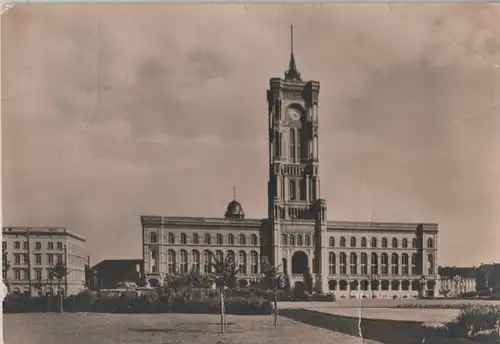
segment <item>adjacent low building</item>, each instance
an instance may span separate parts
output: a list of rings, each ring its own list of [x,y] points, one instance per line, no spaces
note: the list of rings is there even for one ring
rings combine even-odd
[[[474,267],[454,267],[439,267],[438,270],[440,285],[439,295],[447,297],[457,297],[464,294],[477,292],[478,269]]]
[[[139,282],[144,275],[144,265],[142,259],[110,259],[108,260],[104,260],[93,266],[91,269],[93,276],[93,281],[90,287],[92,289],[115,289],[120,282]]]
[[[39,295],[57,293],[57,288],[66,295],[76,294],[85,288],[85,268],[88,256],[86,239],[79,234],[60,227],[3,227],[2,234],[2,257],[4,263],[2,278],[9,292],[26,293],[34,296]],[[67,275],[59,284],[57,280],[51,278],[51,270],[59,261],[66,267]]]

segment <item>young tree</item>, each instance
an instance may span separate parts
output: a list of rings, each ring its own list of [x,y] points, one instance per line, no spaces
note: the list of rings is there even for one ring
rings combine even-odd
[[[220,291],[221,317],[221,332],[225,334],[226,326],[226,318],[225,311],[224,294],[226,287],[231,289],[236,287],[237,276],[239,271],[231,255],[227,255],[225,259],[219,259],[216,255],[212,254],[213,261],[212,266],[213,272],[211,277],[212,281]]]
[[[278,311],[277,294],[277,290],[283,286],[284,282],[284,275],[279,271],[279,267],[274,266],[268,262],[264,262],[262,265],[262,274],[263,272],[261,283],[262,287],[267,290],[272,290],[273,294],[274,304],[274,324],[277,328],[278,324]]]
[[[7,289],[7,292],[10,292],[10,289],[8,275],[7,276],[9,269],[10,271],[11,266],[10,262],[6,259],[3,259],[2,262],[2,270],[4,277],[5,275],[4,283]]]
[[[51,275],[53,278],[49,278],[52,280],[54,278],[56,279],[58,284],[57,285],[58,289],[59,301],[60,304],[59,313],[63,313],[63,294],[61,290],[61,283],[63,279],[67,276],[68,272],[68,270],[65,265],[62,261],[58,261],[56,265],[51,269]]]

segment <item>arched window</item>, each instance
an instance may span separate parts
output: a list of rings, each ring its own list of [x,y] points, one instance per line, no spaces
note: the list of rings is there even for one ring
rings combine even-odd
[[[417,248],[417,240],[418,239],[414,238],[412,240],[412,248]]]
[[[329,275],[335,275],[336,273],[336,260],[335,253],[331,252],[329,254]]]
[[[286,246],[287,244],[287,238],[286,234],[282,234],[281,237],[281,245]]]
[[[353,252],[350,255],[350,273],[353,274],[357,274],[357,254]]]
[[[228,237],[228,245],[234,245],[234,236],[233,234],[229,234]]]
[[[374,237],[372,237],[371,242],[371,247],[373,248],[377,248],[377,239]]]
[[[415,275],[417,273],[416,268],[417,258],[416,253],[414,253],[412,254],[411,269],[411,274]]]
[[[290,156],[293,160],[294,159],[296,158],[296,149],[295,144],[296,146],[296,140],[295,131],[292,127],[290,130],[290,138],[289,136],[290,142]]]
[[[296,149],[297,158],[300,159],[302,155],[301,148],[301,129],[297,129]]]
[[[180,273],[184,274],[188,272],[188,255],[187,251],[183,250],[181,250],[179,254],[180,262]]]
[[[195,250],[193,250],[192,253],[192,269],[195,271],[200,272],[200,255],[199,251]]]
[[[216,262],[220,263],[224,262],[224,256],[222,251],[218,250],[215,252],[215,256]]]
[[[311,246],[311,243],[310,236],[311,235],[307,234],[305,236],[305,245],[307,246]]]
[[[393,238],[392,241],[392,248],[398,248],[398,240],[397,238]]]
[[[428,254],[428,274],[431,275],[435,274],[434,263],[433,254]]]
[[[254,234],[252,235],[251,236],[251,245],[256,246],[258,245],[258,239],[256,235]]]
[[[206,233],[204,239],[205,240],[205,244],[210,245],[211,243],[211,237],[209,233]]]
[[[295,238],[294,234],[290,234],[289,241],[290,239],[290,246],[295,246]]]
[[[346,275],[347,273],[347,265],[346,267],[347,261],[347,257],[346,253],[342,252],[340,254],[340,274],[342,275]]]
[[[387,248],[388,246],[388,242],[387,238],[383,237],[385,238],[382,238],[382,248]]]
[[[222,245],[223,243],[223,238],[221,234],[217,234],[216,237],[216,244],[218,245]]]
[[[427,243],[427,248],[431,249],[434,248],[433,242],[432,238],[428,238]]]
[[[297,236],[297,246],[303,246],[303,243],[302,236],[303,235],[299,234]]]
[[[168,243],[170,244],[174,244],[175,242],[175,238],[173,233],[168,233]]]
[[[251,251],[250,254],[250,273],[253,274],[257,274],[258,272],[258,253],[254,251]]]
[[[194,233],[192,239],[193,244],[199,244],[199,235],[196,233]]]
[[[362,248],[366,248],[367,246],[367,241],[365,237],[362,237],[361,242],[361,246]]]
[[[203,256],[204,265],[204,269],[203,272],[206,273],[211,273],[212,269],[212,252],[207,250],[205,250]]]
[[[378,275],[378,257],[376,253],[372,253],[371,256],[371,274],[376,275]]]
[[[330,237],[329,240],[329,246],[331,247],[335,247],[335,241],[334,237]]]
[[[399,273],[399,259],[398,254],[394,253],[393,253],[391,257],[391,274],[394,275],[398,275]]]
[[[239,237],[239,245],[246,245],[246,238],[244,234],[241,234]]]
[[[382,253],[381,256],[381,274],[384,275],[388,275],[388,256],[386,253]]]
[[[245,274],[247,273],[246,268],[247,263],[246,258],[246,254],[244,251],[240,251],[239,253],[239,257],[238,261],[239,265],[239,272],[243,274]]]
[[[152,244],[156,244],[157,242],[157,233],[155,232],[151,232],[150,235],[150,243]]]
[[[366,275],[368,274],[368,257],[366,253],[362,252],[361,255],[361,265],[360,263],[361,274]]]
[[[350,246],[352,247],[356,247],[357,242],[355,237],[351,237],[350,240]]]
[[[185,245],[186,243],[187,245],[187,237],[185,233],[181,233],[180,238],[181,244]]]
[[[402,247],[404,248],[408,248],[408,242],[407,238],[403,238],[402,241]]]
[[[230,261],[235,264],[236,264],[236,259],[234,251],[230,250],[227,252],[227,256]]]
[[[175,251],[171,250],[168,250],[167,253],[167,271],[170,275],[171,274],[175,273],[176,269],[175,270],[176,264],[176,256]]]
[[[296,181],[293,179],[292,178],[289,182],[290,192],[290,200],[296,200]]]
[[[408,254],[404,253],[402,255],[402,274],[404,275],[408,275],[409,273],[409,258]]]
[[[346,247],[346,241],[345,237],[341,237],[340,240],[340,247]]]

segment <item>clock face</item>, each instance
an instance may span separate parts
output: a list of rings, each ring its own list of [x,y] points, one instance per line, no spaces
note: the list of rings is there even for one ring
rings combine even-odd
[[[298,110],[291,108],[290,107],[287,111],[288,118],[293,122],[301,120],[300,119],[300,112]]]

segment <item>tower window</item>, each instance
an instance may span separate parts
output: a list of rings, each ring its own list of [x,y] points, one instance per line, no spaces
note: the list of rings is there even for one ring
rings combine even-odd
[[[296,200],[296,181],[294,180],[290,180],[290,200]]]
[[[290,129],[290,156],[292,159],[296,159],[296,138],[295,136],[296,134],[294,129]]]

